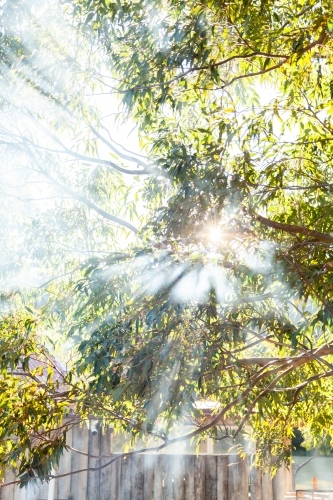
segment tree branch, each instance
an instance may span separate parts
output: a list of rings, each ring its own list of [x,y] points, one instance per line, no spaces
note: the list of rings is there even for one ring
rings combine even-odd
[[[93,125],[90,124],[89,127],[94,134],[106,145],[115,153],[123,159],[130,162],[136,163],[146,168],[147,168],[147,164],[142,160],[133,156],[120,152],[113,144],[98,132]]]
[[[333,354],[333,345],[327,345],[329,346],[324,346],[314,351],[305,352],[299,356],[295,357],[277,358],[274,357],[270,358],[261,357],[245,358],[237,360],[237,365],[246,367],[247,366],[255,365],[264,367],[274,365],[281,365],[286,364],[291,365],[295,368],[313,360],[319,357],[325,356]]]
[[[258,214],[252,214],[256,219],[259,222],[270,228],[276,229],[293,234],[301,234],[312,237],[317,241],[333,244],[333,236],[310,229],[303,226],[294,225],[277,222],[262,216]]]
[[[135,169],[127,169],[120,166],[111,161],[97,158],[93,158],[76,152],[66,146],[56,135],[51,132],[40,123],[35,118],[31,113],[28,113],[30,118],[33,120],[37,127],[50,137],[51,139],[63,149],[63,153],[67,153],[67,154],[85,162],[108,166],[119,172],[126,174],[133,175],[148,175],[151,173],[149,170],[141,169],[133,170]],[[39,148],[35,143],[31,143],[36,147]],[[27,140],[24,137],[23,140]],[[136,163],[140,164],[139,162]]]
[[[71,189],[58,181],[53,177],[42,167],[38,165],[39,169],[37,170],[46,177],[55,185],[68,194],[73,198],[87,206],[100,215],[104,218],[124,227],[130,230],[135,234],[138,234],[138,229],[132,224],[120,218],[110,214],[99,207],[83,196],[75,192]],[[30,155],[37,164],[36,158],[35,158],[29,150]]]
[[[65,186],[52,177],[50,174],[43,169],[40,169],[41,173],[49,179],[57,186],[71,196],[71,197],[84,204],[96,212],[104,218],[124,227],[130,230],[135,234],[138,234],[138,229],[132,224],[101,209],[96,205],[82,195],[78,194],[71,189]]]
[[[265,69],[250,73],[236,76],[219,88],[219,89],[223,89],[229,86],[236,81],[246,78],[262,75],[279,68],[295,55],[301,56],[316,46],[324,43],[328,37],[328,36],[324,29],[323,32],[317,40],[295,53],[289,55],[283,54],[272,54],[256,51],[246,54],[242,54],[231,56],[219,62],[202,66],[196,66],[165,82],[157,83],[149,85],[137,86],[122,90],[118,88],[108,85],[111,89],[121,94],[154,88],[167,86],[182,78],[183,78],[192,73],[216,68],[238,59],[248,59],[256,56],[270,58],[279,58],[283,60],[277,64]]]
[[[316,46],[324,43],[328,37],[327,32],[326,34],[325,29],[322,34],[317,41],[312,42],[312,43],[300,50],[294,54],[292,54],[277,64],[268,68],[254,72],[236,76],[230,80],[220,87],[212,90],[218,90],[218,89],[222,90],[231,85],[235,82],[242,79],[257,76],[263,75],[280,67],[288,61],[295,55],[298,55],[299,57],[310,50]]]

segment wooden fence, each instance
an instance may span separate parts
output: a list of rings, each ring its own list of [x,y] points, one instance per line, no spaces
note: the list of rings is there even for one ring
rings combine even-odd
[[[225,500],[284,500],[286,491],[290,490],[290,474],[285,468],[281,468],[273,479],[268,474],[262,475],[261,471],[249,467],[248,459],[242,460],[236,455],[211,455],[146,453],[134,455],[126,458],[122,457],[106,467],[95,471],[87,470],[78,474],[69,475],[53,480],[54,500]],[[84,454],[71,451],[64,454],[60,462],[58,475],[99,466],[104,464],[117,455],[111,455],[111,433],[92,435],[86,427],[75,427],[68,435],[68,443],[74,448],[81,450]],[[0,500],[50,500],[49,484],[44,484],[37,488],[20,489],[13,486],[1,487],[0,492]],[[14,471],[6,471],[5,483],[14,480]],[[93,459],[87,455],[99,456]]]

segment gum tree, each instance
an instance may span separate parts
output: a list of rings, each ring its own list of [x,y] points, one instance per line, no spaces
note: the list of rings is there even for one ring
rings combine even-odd
[[[75,258],[69,262],[66,277],[44,287],[45,300],[35,306],[39,321],[76,342],[76,352],[67,383],[72,384],[71,404],[79,418],[93,415],[139,438],[147,434],[168,444],[184,437],[172,438],[181,421],[193,421],[193,429],[185,438],[224,437],[231,418],[235,425],[234,436],[249,424],[258,443],[257,461],[264,464],[272,454],[287,460],[289,452],[285,438],[291,438],[294,427],[306,426],[316,443],[332,434],[332,242],[332,118],[333,84],[331,77],[333,23],[328,2],[223,2],[109,2],[97,1],[64,3],[67,14],[74,16],[76,29],[89,39],[100,60],[85,76],[90,82],[99,82],[105,100],[119,99],[125,114],[137,123],[146,159],[119,149],[110,139],[103,119],[91,105],[82,122],[88,133],[86,147],[98,139],[117,157],[106,165],[94,148],[90,154],[66,145],[59,127],[50,130],[33,110],[31,118],[58,147],[43,149],[36,137],[16,139],[21,150],[54,185],[77,203],[104,213],[103,189],[108,191],[111,207],[116,186],[107,175],[86,185],[80,176],[88,162],[122,171],[135,163],[130,173],[143,174],[135,206],[144,213],[136,241],[123,249],[116,248],[116,234],[103,232],[92,248],[97,253],[86,260]],[[61,108],[76,131],[83,125],[74,119],[84,108],[84,91],[78,84],[74,97],[65,86]],[[74,186],[61,160],[63,154],[72,159],[79,179]],[[214,401],[213,417],[206,420],[198,402]],[[54,170],[42,167],[45,153]],[[86,230],[86,241],[94,240],[94,230]],[[28,234],[38,242],[35,227]],[[94,192],[99,206],[88,199]],[[41,258],[48,259],[52,244]],[[71,228],[66,234],[71,238],[75,231]],[[80,82],[84,75],[74,72]]]

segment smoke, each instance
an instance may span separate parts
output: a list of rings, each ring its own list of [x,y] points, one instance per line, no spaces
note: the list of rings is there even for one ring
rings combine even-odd
[[[220,267],[212,265],[214,264],[209,264],[204,267],[190,271],[182,277],[172,289],[172,295],[177,302],[186,302],[193,300],[197,302],[205,302],[208,298],[209,294],[212,289],[215,290],[218,302],[225,302],[227,295],[230,295],[233,291],[232,285],[228,282],[226,272]]]
[[[96,83],[95,76],[99,70],[103,71],[103,54],[93,51],[89,37],[81,37],[71,19],[57,0],[42,4],[34,0],[21,0],[17,2],[4,2],[1,7],[2,61],[0,68],[0,97],[1,105],[0,148],[3,161],[0,168],[0,214],[2,221],[0,236],[0,290],[23,292],[38,288],[44,283],[75,269],[79,263],[91,256],[104,256],[113,248],[123,248],[130,240],[126,231],[118,228],[70,196],[61,186],[68,187],[112,215],[137,218],[141,215],[139,203],[134,208],[138,182],[127,182],[108,167],[98,165],[98,158],[110,159],[110,150],[105,143],[91,132],[88,125],[103,119],[103,115],[118,111],[115,99],[106,98],[92,99]],[[112,120],[108,115],[103,122],[106,130],[111,131],[106,140],[112,141]],[[124,132],[118,126],[117,139],[128,137],[128,123]],[[92,163],[79,161],[75,153],[94,159]],[[117,158],[123,169],[129,165]],[[103,95],[103,82],[99,82],[100,90]],[[45,172],[53,178],[45,176]]]

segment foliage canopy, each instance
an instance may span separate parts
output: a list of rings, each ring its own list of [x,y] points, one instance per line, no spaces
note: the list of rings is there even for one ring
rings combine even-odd
[[[294,427],[307,427],[316,444],[333,434],[332,376],[333,372],[332,303],[332,145],[333,117],[332,41],[333,21],[330,2],[248,1],[134,1],[78,0],[61,4],[68,29],[59,38],[50,9],[47,36],[35,22],[34,40],[25,41],[23,34],[28,17],[18,16],[15,33],[4,31],[1,41],[2,109],[1,145],[11,171],[24,171],[28,182],[49,182],[49,193],[64,197],[48,210],[26,216],[25,229],[30,250],[20,253],[19,263],[29,261],[58,277],[34,292],[25,292],[24,301],[34,307],[34,318],[23,320],[20,302],[10,314],[4,310],[2,331],[36,344],[29,348],[34,355],[40,351],[39,335],[21,325],[34,324],[54,337],[63,335],[75,343],[73,359],[57,390],[50,374],[38,404],[41,417],[55,404],[54,421],[35,423],[49,431],[70,407],[82,421],[92,415],[138,437],[148,434],[169,444],[179,422],[192,420],[194,428],[187,438],[221,437],[231,419],[239,432],[249,424],[258,445],[257,460],[263,463],[273,454],[284,460],[290,454],[285,438],[291,438]],[[103,106],[119,101],[122,115],[136,123],[145,157],[121,148],[113,139],[110,123],[92,96],[103,94]],[[29,444],[30,458],[22,462],[21,473],[46,477],[50,466],[65,445],[58,435],[45,453],[46,438]],[[1,425],[2,464],[22,460],[29,436],[35,432],[24,415],[21,429]],[[3,409],[12,390],[32,391],[35,374],[17,375],[17,366],[30,371],[25,349],[14,361],[3,358],[3,380],[9,381],[0,401]],[[31,14],[37,6],[23,0],[3,3],[2,25],[15,8],[24,4]],[[213,418],[206,418],[199,401],[215,402]],[[139,235],[124,246],[122,233],[128,230]],[[54,79],[52,65],[40,56],[46,48],[59,78]],[[23,122],[21,127],[13,126],[18,115]],[[1,174],[8,184],[5,166]],[[135,180],[126,183],[129,173]]]

